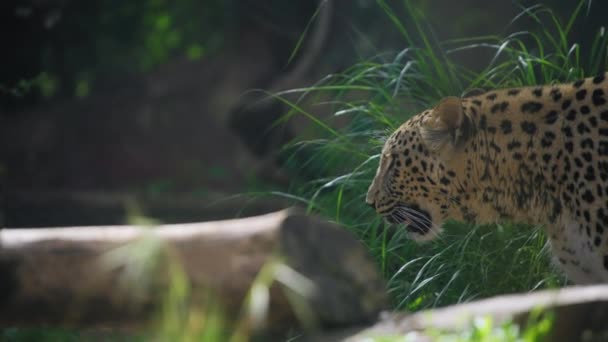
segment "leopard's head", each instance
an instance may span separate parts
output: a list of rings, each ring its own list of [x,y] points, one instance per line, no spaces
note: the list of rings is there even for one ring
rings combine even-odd
[[[458,160],[466,140],[472,135],[473,127],[470,118],[466,115],[460,98],[449,97],[442,100],[438,105],[415,116],[403,124],[388,138],[381,152],[379,166],[367,193],[366,202],[371,206],[391,224],[405,224],[410,237],[419,241],[429,240],[440,234],[442,222],[449,216],[453,202],[453,196],[457,187],[456,183],[458,166],[463,160]]]

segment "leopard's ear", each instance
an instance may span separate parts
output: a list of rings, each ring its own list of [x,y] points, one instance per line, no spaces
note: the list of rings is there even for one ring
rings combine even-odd
[[[421,136],[427,148],[432,152],[444,155],[448,155],[461,145],[464,141],[469,136],[472,129],[472,123],[465,113],[463,107],[461,98],[455,97],[446,97],[439,102],[422,120],[420,128]]]

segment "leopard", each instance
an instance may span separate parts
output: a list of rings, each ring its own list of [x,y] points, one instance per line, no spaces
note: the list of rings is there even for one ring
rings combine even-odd
[[[441,235],[443,224],[448,220],[479,224],[509,222],[533,225],[544,230],[552,259],[568,281],[577,284],[606,283],[608,278],[608,72],[592,77],[582,78],[574,82],[498,89],[468,96],[446,96],[433,106],[414,115],[400,125],[386,140],[379,156],[379,164],[364,201],[390,224],[404,227],[409,237],[416,241],[430,241]]]

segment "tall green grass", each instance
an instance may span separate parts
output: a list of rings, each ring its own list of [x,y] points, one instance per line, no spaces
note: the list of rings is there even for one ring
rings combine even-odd
[[[582,21],[590,2],[580,1],[568,19],[563,21],[548,7],[541,5],[521,7],[521,12],[511,21],[511,28],[523,20],[533,23],[533,29],[498,35],[459,39],[443,42],[437,40],[423,13],[407,1],[403,2],[405,18],[400,17],[384,0],[376,1],[403,38],[404,49],[389,56],[385,53],[360,63],[338,74],[330,75],[312,87],[289,91],[301,93],[301,101],[331,98],[332,115],[323,121],[296,102],[286,102],[291,108],[285,119],[299,114],[310,118],[318,131],[316,140],[296,141],[284,148],[285,163],[301,177],[291,184],[289,195],[304,201],[310,211],[345,225],[367,245],[387,280],[387,291],[392,295],[394,308],[414,310],[456,303],[497,294],[527,291],[564,285],[565,281],[552,266],[542,229],[514,224],[478,226],[449,222],[442,237],[436,241],[422,244],[408,240],[403,229],[390,229],[364,202],[364,196],[375,171],[384,139],[411,115],[431,106],[444,96],[459,95],[476,88],[492,89],[505,87],[534,85],[570,81],[602,72],[607,60],[606,48],[608,40],[603,28],[599,30],[589,46],[583,46],[572,40],[572,29]],[[478,51],[490,56],[485,64],[477,70],[471,70],[456,62],[460,54]]]

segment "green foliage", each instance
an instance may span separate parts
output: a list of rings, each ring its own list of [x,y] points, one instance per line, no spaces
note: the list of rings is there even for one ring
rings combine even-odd
[[[284,148],[285,163],[301,176],[291,185],[290,196],[304,198],[309,210],[343,224],[357,235],[370,249],[388,280],[388,290],[394,299],[394,308],[416,310],[455,303],[502,293],[522,292],[561,285],[565,282],[551,267],[542,231],[534,227],[509,224],[498,226],[475,226],[452,222],[445,225],[445,233],[436,241],[419,245],[407,239],[403,229],[390,230],[364,202],[364,197],[377,165],[380,149],[385,137],[410,116],[433,105],[441,98],[448,95],[459,95],[471,89],[534,85],[570,81],[602,72],[607,62],[606,47],[607,39],[604,29],[599,30],[588,47],[571,40],[571,31],[582,19],[588,2],[580,1],[569,19],[563,21],[547,7],[538,5],[523,8],[513,23],[526,19],[534,23],[532,30],[509,33],[503,36],[487,36],[438,42],[422,13],[408,1],[402,2],[408,17],[403,18],[383,0],[376,1],[403,37],[405,49],[391,56],[383,54],[355,65],[342,73],[329,76],[313,87],[298,90],[305,98],[333,98],[333,115],[323,122],[296,102],[289,104],[291,109],[285,118],[299,114],[309,118],[318,129],[318,139],[298,141]],[[491,50],[491,57],[485,65],[476,70],[467,69],[457,62],[461,53]]]
[[[37,45],[33,42],[23,42],[27,45],[21,53],[41,56],[24,64],[25,70],[20,70],[18,79],[7,78],[0,80],[0,94],[20,98],[35,94],[47,99],[62,95],[78,98],[88,97],[99,83],[109,82],[142,72],[149,71],[179,56],[184,56],[191,60],[197,60],[218,50],[224,43],[226,33],[231,33],[227,28],[231,23],[230,17],[234,2],[217,0],[204,1],[188,0],[177,1],[157,0],[137,0],[127,1],[109,0],[94,4],[71,1],[59,7],[60,19],[44,38],[46,43]]]
[[[191,59],[200,59],[209,49],[214,50],[219,47],[223,39],[222,34],[224,27],[223,14],[229,10],[232,2],[208,1],[204,3],[189,0],[177,2],[162,0],[138,0],[126,2],[117,2],[112,6],[104,6],[99,16],[99,21],[90,25],[94,32],[98,32],[102,37],[96,41],[96,50],[110,59],[102,61],[102,67],[120,70],[122,65],[135,66],[144,71],[166,62],[174,55],[184,54]],[[196,18],[193,14],[199,14]]]
[[[24,96],[36,88],[44,98],[49,98],[54,96],[57,92],[59,85],[59,81],[56,76],[47,72],[40,72],[37,76],[30,79],[21,79],[18,83],[11,87],[0,84],[0,95],[9,95],[13,97],[19,98]]]

